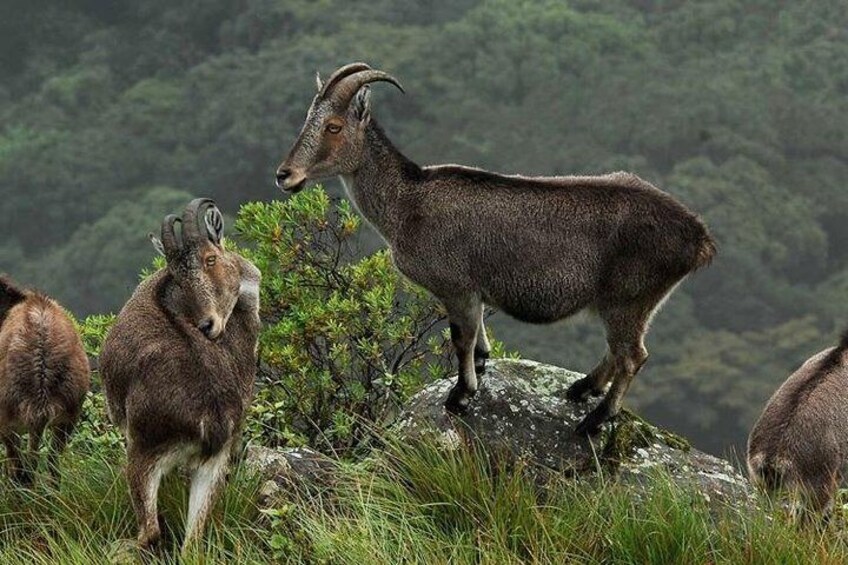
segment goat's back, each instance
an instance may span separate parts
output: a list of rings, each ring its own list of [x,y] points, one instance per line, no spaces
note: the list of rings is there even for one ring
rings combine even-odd
[[[153,446],[175,441],[217,444],[240,424],[252,394],[255,371],[256,338],[259,326],[254,312],[234,311],[221,338],[212,342],[184,320],[171,314],[162,306],[161,295],[166,285],[171,284],[166,270],[162,270],[141,283],[118,316],[103,345],[100,365],[110,418],[117,425],[125,428],[139,441]]]
[[[396,263],[407,275],[440,296],[451,296],[461,291],[480,292],[486,301],[526,321],[553,321],[593,303],[618,303],[667,290],[671,283],[711,261],[716,246],[702,221],[674,198],[636,176],[622,173],[591,177],[512,177],[456,166],[424,168],[422,186],[403,197],[397,238],[393,246]],[[543,306],[527,311],[531,299]]]
[[[71,320],[56,302],[43,295],[30,293],[25,300],[12,308],[0,328],[0,408],[2,412],[0,426],[12,426],[30,429],[53,423],[75,421],[79,414],[85,395],[89,388],[90,367],[80,338]]]
[[[848,362],[848,341],[838,347],[829,349],[814,356],[786,380],[770,399],[751,432],[748,444],[747,463],[751,480],[769,490],[780,488],[806,488],[814,491],[836,480],[841,480],[848,460]]]

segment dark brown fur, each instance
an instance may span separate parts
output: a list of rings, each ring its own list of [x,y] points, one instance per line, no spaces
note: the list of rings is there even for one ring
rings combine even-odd
[[[609,353],[590,374],[571,388],[570,398],[580,401],[601,393],[612,383],[605,398],[577,427],[579,433],[596,434],[603,422],[617,415],[625,392],[648,356],[643,340],[655,310],[684,277],[711,262],[717,248],[704,223],[672,197],[634,175],[622,172],[599,176],[541,177],[510,176],[458,165],[420,167],[399,152],[371,116],[366,84],[379,80],[398,84],[394,78],[357,63],[338,70],[313,100],[302,131],[277,172],[277,185],[288,191],[299,191],[308,180],[340,175],[353,203],[389,244],[397,268],[433,294],[447,309],[459,365],[459,379],[445,403],[450,411],[463,412],[478,388],[476,373],[483,373],[489,348],[482,319],[483,303],[496,307],[520,320],[535,323],[555,322],[586,308],[598,313],[606,327]]]
[[[44,430],[49,429],[52,433],[52,445],[48,460],[48,466],[54,480],[58,480],[58,457],[65,446],[80,415],[85,396],[89,388],[89,364],[80,338],[71,320],[56,302],[39,293],[18,288],[8,278],[0,277],[0,435],[6,446],[11,475],[23,483],[30,483],[37,463],[37,453]],[[20,433],[29,433],[29,454],[24,458],[20,452]]]
[[[237,448],[243,421],[252,396],[256,367],[256,351],[259,328],[258,305],[259,272],[249,262],[210,240],[189,240],[184,231],[185,245],[178,249],[167,249],[168,266],[141,283],[120,314],[104,343],[100,363],[111,420],[125,430],[128,441],[128,481],[139,524],[139,542],[144,548],[156,544],[161,535],[156,511],[156,490],[162,476],[175,466],[185,464],[194,470],[185,545],[195,540],[201,535],[232,450]],[[222,319],[222,331],[213,339],[203,334],[203,321],[211,317]],[[217,256],[217,262],[211,267],[205,263],[211,253]],[[198,292],[212,298],[200,301]]]
[[[790,491],[803,509],[817,513],[827,513],[837,489],[845,481],[848,462],[848,332],[838,346],[821,352],[810,359],[783,383],[770,399],[749,437],[747,460],[749,473],[752,481],[768,491]]]

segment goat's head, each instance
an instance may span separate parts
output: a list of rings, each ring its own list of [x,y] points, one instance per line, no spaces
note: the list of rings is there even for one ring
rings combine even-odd
[[[365,141],[365,130],[370,120],[370,112],[368,84],[377,81],[390,82],[403,92],[402,85],[388,73],[372,69],[364,63],[354,63],[339,68],[325,82],[316,76],[318,91],[308,111],[304,125],[289,154],[276,171],[276,183],[279,188],[291,192],[300,191],[308,180],[318,180],[342,174],[350,174],[358,169],[362,158]]]
[[[150,236],[154,246],[166,258],[168,270],[178,286],[185,315],[193,325],[208,338],[213,340],[222,335],[239,297],[241,281],[241,258],[234,253],[226,251],[223,246],[223,217],[213,201],[205,198],[192,200],[185,209],[181,219],[175,215],[168,215],[163,221],[160,239]],[[176,229],[178,222],[181,226],[180,234]]]

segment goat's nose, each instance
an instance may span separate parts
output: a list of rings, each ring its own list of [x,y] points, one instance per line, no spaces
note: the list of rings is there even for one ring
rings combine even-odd
[[[290,168],[284,167],[279,167],[276,172],[276,183],[279,188],[283,188],[286,180],[291,176],[292,172]]]
[[[214,320],[210,318],[203,321],[198,327],[198,328],[206,337],[210,337],[211,332],[213,331],[214,325]]]

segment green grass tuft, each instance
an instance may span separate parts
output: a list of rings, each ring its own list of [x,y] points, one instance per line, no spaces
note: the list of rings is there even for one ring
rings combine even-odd
[[[848,557],[848,547],[833,528],[822,532],[799,530],[778,513],[771,514],[761,510],[710,506],[699,493],[679,487],[666,475],[653,476],[649,495],[620,484],[560,480],[543,487],[535,485],[522,465],[473,447],[447,452],[431,444],[390,444],[385,455],[367,465],[349,470],[335,502],[298,500],[295,522],[302,532],[307,532],[315,560],[336,563],[658,563],[844,563]]]
[[[618,484],[561,479],[539,487],[523,463],[473,446],[449,451],[429,441],[406,443],[388,440],[383,451],[359,463],[342,465],[336,482],[321,492],[292,492],[262,511],[256,505],[261,481],[240,468],[233,473],[202,545],[184,559],[179,554],[187,496],[184,477],[174,474],[164,482],[159,505],[167,523],[165,551],[155,562],[168,563],[469,563],[733,563],[848,563],[848,546],[834,526],[822,531],[797,529],[778,512],[709,505],[698,493],[675,485],[667,475],[652,476],[649,495]],[[119,446],[97,445],[87,452],[82,445],[68,452],[62,462],[64,480],[56,492],[40,482],[33,490],[24,490],[0,478],[0,563],[102,563],[121,554],[136,559],[127,542],[135,537],[135,525],[123,473],[123,453]]]

